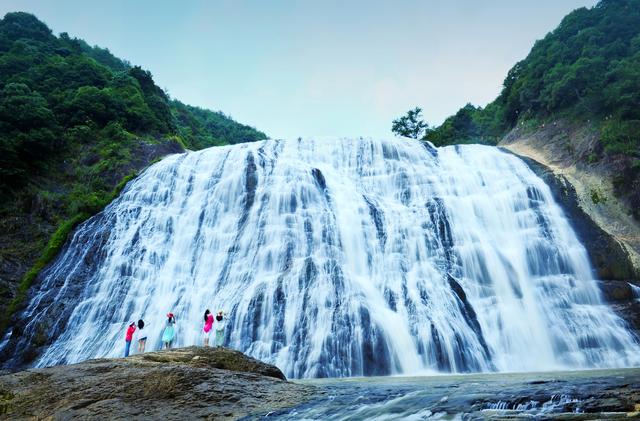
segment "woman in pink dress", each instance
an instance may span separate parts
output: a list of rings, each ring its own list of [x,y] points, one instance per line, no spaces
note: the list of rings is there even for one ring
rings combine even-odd
[[[209,309],[207,309],[204,314],[204,325],[203,329],[204,339],[204,345],[205,347],[209,346],[209,339],[212,329],[212,327],[214,320],[213,314],[211,313]]]

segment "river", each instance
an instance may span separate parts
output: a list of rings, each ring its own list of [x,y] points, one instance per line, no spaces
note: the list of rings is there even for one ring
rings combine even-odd
[[[317,398],[303,405],[294,408],[246,418],[245,420],[264,419],[289,420],[325,420],[340,421],[373,420],[381,421],[441,419],[445,420],[522,419],[640,419],[640,404],[640,368],[626,369],[592,370],[530,373],[505,373],[425,376],[419,377],[380,377],[337,379],[321,379],[298,381],[319,387],[320,392]]]

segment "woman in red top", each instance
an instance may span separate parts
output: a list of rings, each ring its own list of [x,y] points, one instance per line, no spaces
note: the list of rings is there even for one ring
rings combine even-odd
[[[126,332],[125,340],[125,342],[126,340],[124,357],[128,357],[129,355],[130,347],[134,332],[135,332],[136,328],[135,322],[131,322]]]
[[[204,314],[204,319],[205,323],[203,329],[204,341],[204,345],[205,347],[209,345],[209,338],[212,330],[212,326],[214,322],[214,318],[212,313],[211,313],[209,309],[207,309]]]

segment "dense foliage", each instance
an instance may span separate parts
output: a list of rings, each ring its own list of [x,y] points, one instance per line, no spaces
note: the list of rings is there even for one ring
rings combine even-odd
[[[548,119],[561,117],[595,122],[602,131],[602,139],[606,152],[624,154],[639,157],[640,141],[640,0],[601,0],[593,9],[580,8],[566,16],[555,30],[536,43],[527,57],[515,65],[508,73],[501,93],[498,98],[484,109],[467,105],[436,129],[427,134],[428,139],[439,145],[470,142],[496,143],[503,134],[517,124],[527,121],[543,122]]]
[[[448,118],[438,127],[426,132],[424,139],[426,139],[438,146],[454,144],[474,143],[487,144],[496,144],[504,132],[504,124],[500,119],[499,106],[494,102],[484,109],[480,107],[476,107],[471,104],[467,104],[454,115]]]
[[[196,149],[216,145],[264,139],[266,135],[249,127],[238,124],[222,114],[187,106],[177,101],[171,101],[162,89],[155,84],[149,72],[118,59],[104,49],[88,46],[84,41],[70,38],[65,32],[57,38],[46,25],[28,13],[9,13],[0,22],[0,163],[1,189],[4,194],[28,181],[33,174],[50,170],[52,155],[60,155],[80,145],[97,147],[93,151],[100,160],[125,159],[130,148],[126,141],[138,136],[155,142],[169,137],[189,148]],[[108,168],[110,164],[103,162],[98,170]]]
[[[217,145],[234,144],[243,142],[258,141],[266,138],[264,133],[258,131],[251,127],[237,123],[220,112],[214,112],[204,109],[184,104],[174,99],[170,104],[173,115],[176,123],[179,136],[183,139],[184,144],[191,149],[199,149]]]

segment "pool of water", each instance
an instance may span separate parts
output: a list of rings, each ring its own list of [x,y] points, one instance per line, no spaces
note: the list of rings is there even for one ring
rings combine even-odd
[[[496,419],[615,419],[623,417],[627,419],[640,418],[640,414],[632,412],[640,409],[640,369],[603,370],[539,373],[507,373],[432,376],[426,377],[384,377],[304,380],[299,382],[318,387],[318,396],[304,405],[284,410],[257,415],[246,419],[309,420],[421,420],[434,419],[457,420]]]

